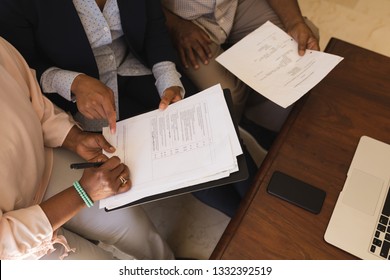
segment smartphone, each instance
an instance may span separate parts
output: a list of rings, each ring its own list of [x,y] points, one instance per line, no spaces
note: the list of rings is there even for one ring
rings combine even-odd
[[[267,188],[267,192],[280,198],[315,214],[318,214],[321,210],[326,195],[325,191],[311,185],[300,180],[283,173],[279,171],[275,171],[272,176]]]

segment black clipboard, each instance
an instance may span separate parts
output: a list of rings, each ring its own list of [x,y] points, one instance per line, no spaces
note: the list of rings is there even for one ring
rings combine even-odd
[[[245,180],[249,177],[246,161],[244,154],[242,154],[237,157],[237,162],[239,170],[233,173],[226,177],[220,179],[207,182],[174,190],[153,195],[113,208],[109,209],[105,208],[105,211],[108,212],[149,202],[166,198],[183,194],[197,191],[220,186]],[[239,133],[238,125],[233,112],[233,103],[230,91],[229,89],[223,89],[224,95],[229,111],[231,117],[238,137],[240,141],[241,145],[243,145]]]

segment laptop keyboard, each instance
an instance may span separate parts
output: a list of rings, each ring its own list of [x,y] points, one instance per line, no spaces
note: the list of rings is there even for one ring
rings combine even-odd
[[[376,230],[373,237],[373,241],[370,250],[373,254],[382,258],[390,260],[390,188],[389,188],[382,212],[379,219]]]

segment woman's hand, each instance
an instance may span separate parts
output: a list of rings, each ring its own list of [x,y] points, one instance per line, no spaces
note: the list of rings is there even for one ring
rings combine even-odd
[[[116,129],[116,118],[115,103],[114,94],[112,90],[100,81],[96,79],[86,75],[80,73],[74,80],[71,87],[71,92],[75,95],[79,112],[89,119],[105,119],[108,121],[111,133],[115,133]]]
[[[91,199],[95,202],[100,200],[111,196],[116,194],[125,192],[129,190],[131,185],[130,179],[130,172],[128,167],[122,163],[120,161],[118,157],[114,156],[106,161],[103,165],[97,168],[88,168],[84,170],[82,177],[79,182]]]
[[[108,158],[103,154],[103,150],[109,153],[115,152],[115,148],[109,144],[102,134],[94,133],[90,133],[81,131],[77,126],[73,126],[69,132],[62,146],[76,153],[83,158],[88,161],[104,161]]]
[[[130,189],[131,183],[129,178],[130,174],[129,168],[121,162],[118,157],[112,157],[106,161],[103,165],[97,168],[86,168],[79,182],[82,187],[94,203],[102,199],[116,194],[125,192]],[[73,186],[72,186],[57,194],[47,200],[43,201],[40,206],[46,215],[52,226],[53,230],[57,229],[72,218],[81,210],[87,207],[85,203]]]
[[[164,92],[163,96],[159,105],[159,109],[163,110],[167,108],[169,104],[179,101],[182,99],[181,94],[181,88],[177,86],[172,86],[174,87],[167,88]]]

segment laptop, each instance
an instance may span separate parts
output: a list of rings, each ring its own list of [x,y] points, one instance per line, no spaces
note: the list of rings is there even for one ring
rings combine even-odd
[[[359,141],[358,145],[350,166],[345,183],[337,201],[324,237],[327,242],[361,259],[383,259],[390,260],[390,194],[389,190],[390,178],[390,145],[366,136],[362,136]]]

